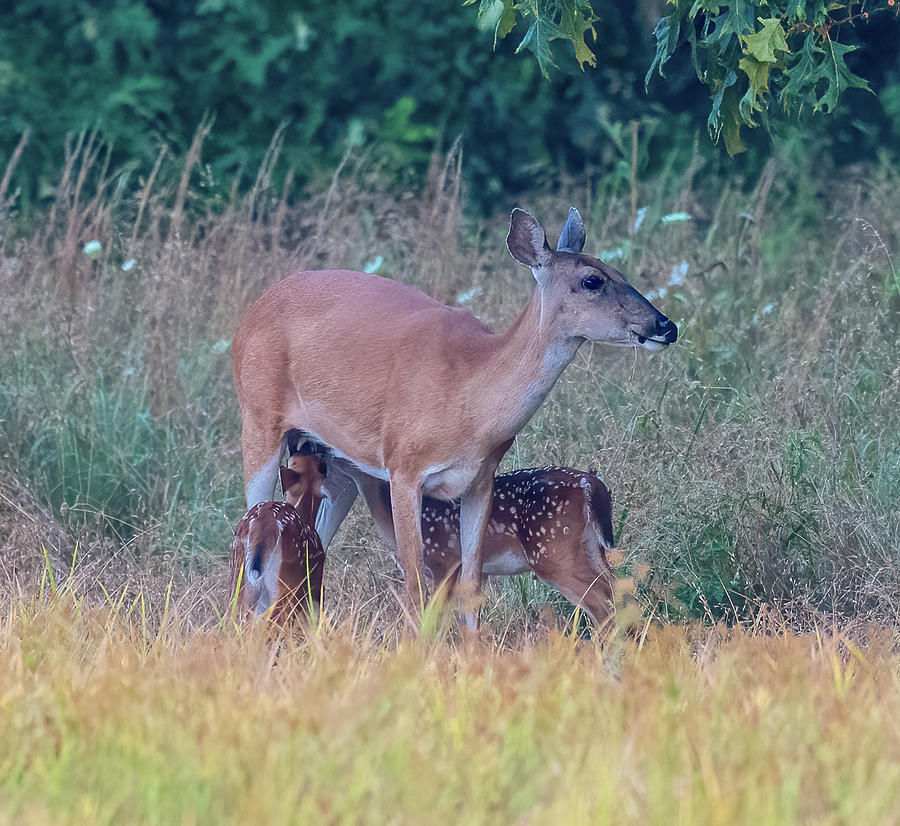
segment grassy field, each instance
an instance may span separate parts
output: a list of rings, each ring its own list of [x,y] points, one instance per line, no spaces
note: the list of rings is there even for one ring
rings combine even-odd
[[[104,609],[90,608],[65,590],[45,602],[19,602],[4,616],[0,639],[0,822],[33,824],[136,823],[514,824],[564,823],[705,824],[893,824],[900,819],[900,660],[889,634],[872,630],[863,649],[840,634],[796,634],[782,630],[664,627],[653,630],[643,644],[599,648],[549,630],[511,648],[491,642],[466,648],[445,639],[385,637],[366,624],[323,626],[311,640],[274,644],[256,630],[190,626],[178,604],[147,605],[138,593],[112,599]]]
[[[573,629],[569,604],[528,576],[497,582],[487,590],[484,640],[465,648],[452,629],[411,641],[398,632],[398,572],[365,513],[355,510],[330,550],[326,574],[326,619],[316,635],[275,648],[259,629],[235,630],[227,617],[227,548],[243,507],[237,408],[230,376],[229,343],[241,311],[269,284],[297,268],[346,267],[401,278],[502,328],[525,306],[532,277],[503,250],[509,203],[487,220],[467,214],[455,156],[438,160],[416,192],[391,191],[379,171],[358,158],[305,192],[274,191],[266,165],[249,195],[239,196],[199,163],[199,145],[185,158],[160,157],[156,174],[138,182],[104,168],[101,149],[88,139],[72,144],[53,202],[38,224],[20,224],[14,209],[0,212],[0,659],[0,820],[27,823],[149,822],[500,823],[894,823],[900,820],[898,735],[900,587],[900,373],[897,356],[900,282],[892,254],[900,237],[900,178],[888,163],[831,170],[814,167],[800,147],[785,146],[753,181],[696,156],[685,172],[633,183],[614,176],[568,182],[522,199],[555,239],[571,203],[580,207],[588,226],[587,250],[604,256],[680,325],[679,343],[658,356],[586,346],[509,452],[503,468],[550,464],[599,469],[611,489],[623,580],[635,580],[647,634],[640,644],[615,642],[603,649]]]

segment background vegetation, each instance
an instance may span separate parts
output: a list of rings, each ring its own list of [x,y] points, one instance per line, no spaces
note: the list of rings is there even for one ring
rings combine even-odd
[[[820,23],[822,0],[737,4],[593,1],[595,35],[585,34],[598,65],[582,73],[572,49],[559,40],[546,43],[558,68],[545,80],[535,59],[513,52],[535,23],[527,8],[543,12],[578,1],[518,3],[521,26],[492,50],[493,30],[477,31],[478,6],[463,6],[461,0],[326,2],[322,0],[209,0],[192,4],[164,0],[23,0],[0,10],[0,157],[9,157],[24,130],[31,130],[30,146],[15,171],[16,208],[29,214],[53,201],[65,135],[96,126],[108,142],[112,168],[126,167],[133,179],[148,175],[162,145],[178,156],[186,152],[197,124],[208,114],[216,119],[202,156],[217,181],[250,186],[274,132],[285,123],[285,143],[273,176],[279,188],[287,175],[304,184],[318,171],[333,169],[348,149],[373,152],[393,179],[419,180],[435,147],[446,150],[461,135],[465,149],[464,176],[469,185],[468,207],[489,214],[506,209],[508,199],[553,182],[560,174],[604,173],[615,166],[627,179],[633,159],[628,123],[640,123],[639,173],[654,174],[670,159],[684,171],[696,135],[705,146],[710,106],[732,119],[748,82],[737,62],[745,58],[737,32],[783,13],[805,25]],[[771,128],[790,133],[799,128],[810,147],[841,165],[875,155],[900,138],[900,73],[897,56],[900,27],[896,10],[831,28],[832,38],[860,50],[846,55],[846,66],[867,79],[873,93],[850,89],[833,115],[811,117],[812,106],[805,106],[798,126],[775,118]],[[757,175],[772,147],[764,130],[744,131],[749,150],[736,168]],[[698,56],[708,88],[698,81],[687,42],[688,12],[701,36]],[[653,77],[644,93],[649,68],[683,42],[664,66],[665,78]],[[725,98],[715,102],[726,70],[736,73]],[[764,95],[750,107],[753,120],[766,117]],[[784,52],[771,72],[773,92],[782,73]],[[850,3],[851,11],[888,6],[878,3]],[[727,27],[712,13],[721,7],[721,16],[738,15]],[[723,28],[731,32],[726,41],[710,33]],[[800,55],[803,43],[792,36],[791,48]],[[831,3],[840,19],[847,3]],[[657,22],[668,12],[667,23],[653,36]],[[803,94],[826,89],[813,81]],[[544,21],[538,29],[547,38],[553,35]],[[713,117],[710,126],[716,135],[723,125]],[[199,190],[204,199],[220,193]]]
[[[587,346],[508,454],[507,467],[552,463],[599,468],[614,491],[618,540],[628,555],[623,573],[648,564],[641,589],[648,616],[741,619],[773,604],[803,624],[821,616],[897,620],[900,603],[897,560],[900,459],[896,326],[900,285],[891,252],[897,239],[898,177],[894,167],[868,167],[824,177],[799,146],[786,145],[749,188],[695,151],[686,176],[673,173],[625,189],[616,175],[564,183],[527,201],[554,237],[571,202],[581,204],[589,226],[589,247],[613,262],[680,324],[679,344],[657,357]],[[10,246],[2,269],[4,346],[0,352],[0,437],[12,503],[28,488],[71,533],[57,542],[57,564],[67,568],[76,537],[85,551],[178,560],[194,571],[222,571],[232,526],[243,511],[238,419],[230,373],[229,342],[240,312],[270,282],[297,268],[344,266],[403,278],[502,327],[509,324],[527,300],[531,277],[504,252],[505,220],[465,216],[456,155],[433,161],[431,176],[414,198],[396,194],[380,167],[353,163],[291,205],[269,186],[267,161],[250,192],[185,215],[185,190],[146,183],[135,200],[101,167],[102,148],[87,135],[73,150],[45,222]],[[384,600],[397,573],[360,513],[331,553],[329,588],[337,606]],[[534,619],[547,593],[524,580],[507,584],[495,620],[503,626],[517,610]],[[204,180],[194,155],[161,159],[159,179]],[[37,545],[41,530],[9,558],[15,568]]]
[[[554,233],[571,203],[588,218],[590,249],[618,266],[682,326],[679,344],[658,358],[587,348],[510,453],[510,466],[551,463],[599,467],[613,488],[626,573],[647,570],[640,587],[648,615],[739,619],[773,603],[804,622],[817,615],[894,618],[898,610],[898,415],[896,246],[898,99],[897,14],[888,10],[868,26],[862,5],[842,8],[855,19],[839,29],[842,42],[861,46],[846,63],[868,79],[873,93],[850,88],[830,116],[752,132],[747,153],[731,161],[705,135],[710,95],[696,79],[689,48],[673,48],[693,30],[708,61],[715,59],[716,4],[592,3],[590,43],[598,65],[581,75],[574,51],[552,47],[559,70],[542,80],[539,62],[514,53],[516,38],[499,39],[495,53],[484,11],[455,2],[346,4],[211,0],[195,3],[19,3],[0,13],[0,39],[15,59],[0,62],[0,148],[8,158],[0,185],[2,252],[0,430],[11,546],[36,546],[22,526],[53,525],[45,541],[66,567],[76,541],[87,559],[123,553],[196,571],[216,570],[241,507],[237,418],[228,360],[229,342],[241,310],[275,279],[297,267],[345,266],[399,277],[503,327],[525,302],[531,284],[504,252],[505,217],[513,202],[531,207]],[[360,515],[332,554],[333,593],[378,599],[395,573]],[[532,618],[547,593],[519,579],[504,587],[503,612],[524,605]],[[824,27],[817,3],[766,8]],[[20,551],[7,559],[13,576],[44,559]],[[667,10],[668,44],[662,53],[648,33]],[[760,3],[719,10],[740,22]],[[643,87],[654,57],[667,74]],[[771,74],[790,77],[779,48]]]

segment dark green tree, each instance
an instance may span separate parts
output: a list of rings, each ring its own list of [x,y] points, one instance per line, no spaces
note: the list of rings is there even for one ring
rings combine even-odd
[[[849,88],[870,89],[867,81],[847,67],[846,56],[858,47],[847,41],[856,25],[862,25],[880,13],[891,13],[896,20],[900,8],[895,0],[867,3],[854,0],[733,0],[667,0],[672,10],[655,25],[656,52],[646,76],[647,86],[655,70],[660,74],[679,46],[687,43],[697,78],[708,87],[712,102],[708,120],[709,133],[716,142],[722,135],[730,155],[744,150],[740,127],[760,125],[778,108],[789,114],[835,111],[842,93]],[[466,5],[479,2],[478,23],[494,32],[494,45],[515,30],[524,31],[516,51],[531,50],[546,78],[555,64],[552,49],[553,40],[568,41],[580,68],[597,66],[597,54],[615,34],[594,12],[605,4],[586,0],[466,0]]]

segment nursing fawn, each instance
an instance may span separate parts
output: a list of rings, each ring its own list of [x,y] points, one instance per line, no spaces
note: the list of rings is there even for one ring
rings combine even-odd
[[[483,542],[483,573],[488,576],[502,576],[530,572],[554,586],[571,602],[586,609],[601,628],[611,626],[615,610],[615,577],[606,555],[614,546],[610,491],[594,473],[560,466],[516,470],[494,478],[493,503]],[[425,564],[431,572],[436,587],[443,582],[450,591],[460,573],[460,504],[424,497],[422,516],[422,532]],[[394,543],[389,490],[387,484],[372,482],[364,492],[380,532],[389,543]]]
[[[268,501],[253,506],[238,524],[231,550],[231,593],[241,614],[269,615],[274,622],[282,623],[307,617],[319,608],[321,601],[325,553],[314,527],[315,518],[324,495],[325,464],[321,457],[312,455],[292,456],[292,467],[280,467],[285,502]]]

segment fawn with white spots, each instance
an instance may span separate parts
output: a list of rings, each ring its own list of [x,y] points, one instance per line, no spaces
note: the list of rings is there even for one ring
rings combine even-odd
[[[312,610],[318,610],[321,600],[325,553],[314,527],[314,520],[324,495],[325,463],[321,456],[299,454],[292,457],[292,466],[279,468],[285,502],[268,501],[253,506],[237,525],[231,551],[231,593],[233,599],[237,587],[237,606],[241,614],[269,615],[277,623],[307,617]]]
[[[529,572],[553,585],[569,600],[587,610],[602,629],[611,624],[614,612],[615,577],[606,555],[614,546],[610,491],[594,473],[562,467],[517,470],[495,477],[492,507],[483,543],[483,573],[488,576],[501,576]],[[450,590],[458,575],[460,560],[459,504],[425,497],[423,504],[422,525],[425,564],[431,572],[436,586],[445,581]],[[380,532],[388,543],[394,543],[389,491],[386,483],[373,482],[365,492]]]
[[[460,589],[478,593],[483,571],[483,540],[491,513],[494,474],[501,459],[586,340],[661,351],[677,340],[677,327],[609,265],[582,252],[586,237],[580,214],[572,207],[555,250],[551,247],[539,222],[518,207],[511,213],[506,245],[513,258],[531,271],[536,285],[526,308],[506,331],[499,334],[464,310],[444,305],[407,284],[375,275],[337,270],[299,272],[269,287],[242,318],[232,344],[232,361],[242,420],[242,453],[248,507],[273,497],[286,432],[297,429],[330,450],[328,495],[316,523],[326,548],[356,499],[360,476],[389,482],[398,557],[405,576],[406,600],[414,617],[426,598],[421,527],[423,495],[460,500]],[[467,611],[467,626],[475,628],[476,613]]]

